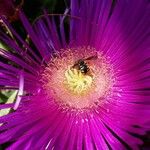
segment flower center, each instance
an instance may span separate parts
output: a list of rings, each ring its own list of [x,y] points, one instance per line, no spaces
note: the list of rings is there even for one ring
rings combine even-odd
[[[88,90],[93,86],[91,86],[93,81],[93,77],[92,76],[83,74],[80,70],[68,68],[65,72],[65,76],[66,78],[65,82],[64,82],[68,89],[75,94],[81,95],[82,94],[86,94],[87,91],[88,93]]]
[[[113,78],[112,69],[109,64],[107,59],[98,51],[97,52],[94,48],[88,47],[77,47],[79,48],[74,48],[63,50],[61,50],[58,54],[51,58],[51,59],[47,66],[42,73],[41,79],[43,88],[45,92],[49,99],[53,99],[57,104],[62,105],[66,107],[80,109],[85,108],[89,108],[94,107],[105,101],[106,97],[110,95],[110,90],[112,86],[114,81]]]

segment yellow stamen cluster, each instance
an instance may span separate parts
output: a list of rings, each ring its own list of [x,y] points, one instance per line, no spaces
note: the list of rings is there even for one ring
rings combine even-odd
[[[75,94],[83,94],[91,88],[92,80],[93,82],[93,77],[88,75],[86,75],[80,72],[82,71],[76,69],[72,69],[68,68],[70,69],[66,70],[65,75],[66,78],[65,83],[67,87],[68,88]]]

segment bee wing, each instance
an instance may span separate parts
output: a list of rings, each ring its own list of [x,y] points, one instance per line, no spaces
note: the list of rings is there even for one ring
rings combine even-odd
[[[96,55],[92,56],[91,56],[83,60],[94,60],[98,58],[98,56]]]

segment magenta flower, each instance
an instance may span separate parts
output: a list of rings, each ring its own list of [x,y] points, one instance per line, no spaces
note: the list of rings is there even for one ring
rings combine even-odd
[[[96,149],[101,150],[105,150],[109,149],[118,150],[130,149],[134,150],[138,149],[142,142],[137,135],[144,135],[150,128],[150,94],[149,90],[150,80],[150,58],[150,50],[149,46],[150,40],[149,34],[150,30],[150,5],[148,1],[144,0],[131,0],[133,1],[122,0],[112,3],[112,0],[71,0],[70,9],[70,13],[59,16],[57,15],[47,15],[46,13],[41,17],[31,26],[24,14],[20,11],[20,18],[25,29],[29,37],[26,41],[18,35],[5,18],[1,17],[2,22],[8,27],[12,34],[11,36],[7,35],[0,29],[0,39],[10,47],[10,51],[0,49],[1,60],[0,65],[0,87],[3,89],[16,89],[18,92],[15,102],[10,104],[1,104],[0,109],[12,108],[12,112],[4,116],[0,117],[0,144],[9,144],[7,148],[11,150],[28,150],[32,149],[37,150],[49,149],[68,150]]]

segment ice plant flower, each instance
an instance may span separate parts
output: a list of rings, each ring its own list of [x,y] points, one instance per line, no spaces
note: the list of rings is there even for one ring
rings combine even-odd
[[[10,104],[1,104],[0,109],[12,108],[12,112],[4,116],[0,117],[0,144],[7,144],[7,148],[12,150],[21,149],[31,149],[38,150],[49,149],[76,150],[88,149],[109,150],[107,149],[120,150],[128,149],[137,150],[142,142],[138,137],[145,134],[149,130],[150,124],[150,94],[149,90],[150,60],[150,52],[149,45],[150,39],[149,35],[150,29],[150,5],[148,1],[144,0],[121,0],[117,1],[107,0],[71,0],[68,14],[57,16],[45,14],[34,22],[33,27],[23,13],[24,12],[20,12],[20,18],[29,38],[25,41],[11,26],[5,18],[1,16],[1,21],[8,27],[13,36],[6,35],[1,29],[0,33],[0,37],[3,42],[9,46],[10,51],[0,49],[1,60],[0,65],[0,83],[1,89],[16,89],[18,92],[15,102]]]

